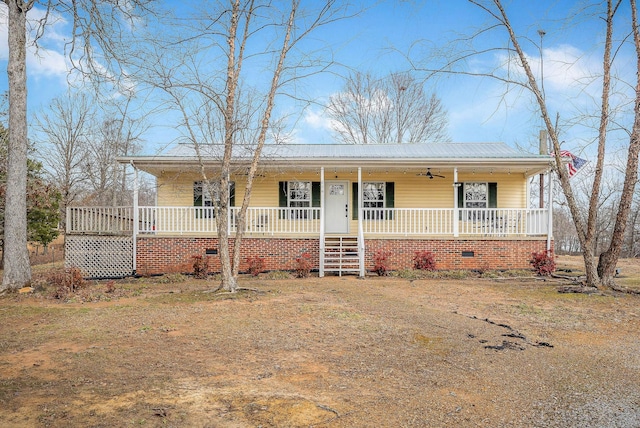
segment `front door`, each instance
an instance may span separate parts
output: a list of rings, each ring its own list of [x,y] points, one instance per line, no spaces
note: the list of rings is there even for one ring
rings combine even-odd
[[[349,228],[348,205],[348,182],[344,181],[325,181],[325,233],[348,233]]]

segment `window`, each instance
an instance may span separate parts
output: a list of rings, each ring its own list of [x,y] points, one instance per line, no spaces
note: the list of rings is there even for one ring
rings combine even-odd
[[[458,189],[458,208],[463,208],[469,210],[466,216],[468,220],[475,220],[484,218],[485,208],[497,208],[497,183],[477,182],[464,182]],[[460,213],[460,219],[462,219],[462,213]]]
[[[308,208],[320,206],[320,182],[302,181],[284,181],[279,183],[279,207],[285,207],[292,208],[291,210],[281,211],[281,217],[285,212],[286,218],[297,219],[305,219],[309,218],[309,212]],[[314,220],[320,215],[314,212]]]
[[[363,182],[363,209],[371,208],[373,209],[385,207],[385,182]],[[366,210],[364,213],[364,218],[369,220],[373,219],[378,220],[384,218],[384,210]]]
[[[288,184],[288,193],[287,191],[288,199],[288,207],[311,207],[311,182],[291,181]]]
[[[464,208],[487,208],[488,198],[488,183],[479,183],[464,183]]]
[[[196,209],[196,218],[215,218],[214,200],[215,202],[215,206],[219,206],[220,197],[219,190],[219,183],[217,182],[209,183],[211,187],[207,188],[204,181],[196,181],[193,186],[194,206],[197,207],[212,207],[210,208]],[[235,206],[235,183],[230,181],[229,188],[229,207]]]
[[[288,184],[288,189],[287,193],[288,201],[287,206],[293,208],[309,208],[311,205],[311,182],[291,181]],[[308,211],[305,209],[292,209],[289,213],[289,218],[296,219],[306,219],[308,216]]]
[[[384,208],[394,208],[394,182],[362,182],[362,195],[363,207],[366,211],[364,213],[364,219],[371,220],[393,219],[393,210],[384,210]],[[358,182],[353,182],[353,220],[358,219]],[[380,210],[375,210],[377,208]]]

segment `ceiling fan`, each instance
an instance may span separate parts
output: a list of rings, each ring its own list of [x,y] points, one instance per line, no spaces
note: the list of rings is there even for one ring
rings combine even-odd
[[[431,173],[430,168],[427,168],[427,169],[426,173],[419,173],[416,175],[420,176],[424,176],[430,179],[432,179],[435,177],[441,178],[445,178],[445,176]]]

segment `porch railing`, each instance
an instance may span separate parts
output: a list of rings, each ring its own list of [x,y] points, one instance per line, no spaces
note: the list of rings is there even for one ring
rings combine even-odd
[[[133,233],[133,207],[128,207],[67,207],[66,222],[66,233],[108,234],[119,235],[127,235]]]
[[[363,226],[365,235],[400,235],[409,236],[432,235],[454,235],[455,209],[403,208],[363,208]],[[515,235],[546,235],[548,226],[547,209],[458,209],[458,234],[463,235],[498,236]]]
[[[139,207],[139,233],[217,233],[216,215],[220,214],[212,207]],[[252,234],[318,234],[320,229],[320,208],[291,208],[253,207],[248,209],[245,219],[245,232]],[[237,232],[239,207],[232,207],[229,214],[229,230],[233,233]]]
[[[457,220],[458,235],[491,236],[533,236],[546,235],[548,228],[547,209],[460,209],[456,211],[452,209],[404,208],[364,208],[362,222],[364,235],[396,235],[405,236],[454,235],[454,225]],[[217,232],[216,217],[217,213],[213,207],[161,207],[143,206],[138,208],[138,232],[142,234],[213,234]],[[320,234],[320,208],[250,207],[247,212],[245,222],[245,232],[254,235],[304,234]],[[66,223],[67,233],[102,234],[132,234],[134,219],[132,207],[68,207]],[[233,207],[229,214],[229,230],[233,233],[237,231],[239,207]]]

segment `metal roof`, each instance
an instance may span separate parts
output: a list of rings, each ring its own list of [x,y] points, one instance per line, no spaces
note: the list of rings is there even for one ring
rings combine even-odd
[[[539,158],[540,156],[517,150],[503,143],[453,143],[356,145],[340,144],[269,144],[264,146],[261,158],[266,159],[322,159],[331,158],[354,159],[439,159],[482,158],[488,159],[505,158]],[[196,153],[193,144],[178,144],[164,153],[159,157],[195,157]],[[200,145],[201,156],[219,158],[222,154],[225,146],[219,145]],[[233,151],[235,160],[252,156],[254,150],[250,147],[236,146]]]
[[[495,142],[493,143],[440,143],[418,144],[355,145],[339,144],[266,144],[262,150],[260,164],[261,168],[285,168],[354,167],[373,168],[377,167],[392,168],[420,168],[429,167],[504,170],[531,175],[546,171],[552,163],[552,158],[545,155],[537,155],[514,149],[505,143]],[[184,170],[196,168],[202,163],[209,167],[218,166],[225,147],[221,145],[199,145],[201,159],[197,154],[194,146],[190,144],[178,144],[163,153],[152,156],[131,156],[118,158],[118,162],[134,164],[138,168],[154,175],[170,170]],[[232,163],[241,166],[250,163],[254,153],[253,147],[239,145],[234,147]]]

